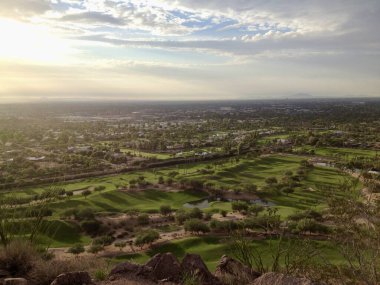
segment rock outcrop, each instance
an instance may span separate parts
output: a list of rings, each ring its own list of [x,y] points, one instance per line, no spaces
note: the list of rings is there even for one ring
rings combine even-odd
[[[317,285],[317,283],[315,283],[308,279],[304,278],[299,278],[286,275],[279,273],[270,272],[263,275],[255,280],[251,285]]]
[[[219,262],[216,269],[215,274],[216,277],[223,281],[228,281],[232,280],[236,283],[242,284],[246,284],[252,282],[262,274],[253,270],[247,266],[244,265],[238,261],[225,255],[224,255]]]
[[[123,263],[118,265],[111,271],[110,276],[110,280],[115,280],[119,277],[127,277],[129,276],[141,278],[157,282],[166,281],[177,282],[177,283],[181,281],[181,267],[179,262],[177,258],[171,253],[166,253],[164,254],[157,254],[152,258],[144,265],[139,265],[128,262]]]
[[[159,281],[165,280],[166,281],[177,282],[181,282],[181,266],[177,258],[173,254],[169,253],[161,254],[154,257],[149,261],[147,262],[145,266],[151,266],[152,270],[151,275],[152,279]]]
[[[6,278],[5,280],[4,278],[3,284],[6,285],[27,285],[28,283],[26,279],[22,278]]]
[[[186,254],[181,264],[181,268],[182,274],[184,277],[189,276],[193,276],[198,279],[199,284],[206,285],[215,285],[222,284],[219,279],[212,274],[210,272],[200,256],[195,254]]]
[[[167,253],[163,254],[158,254],[153,257],[144,265],[139,265],[127,262],[118,265],[110,272],[109,280],[114,281],[123,278],[138,278],[156,282],[159,284],[165,284],[162,282],[171,282],[174,284],[180,284],[185,278],[196,278],[200,285],[217,285],[222,284],[218,278],[211,273],[199,255],[189,254],[186,255],[181,264],[178,260],[172,253]]]
[[[77,271],[79,272],[71,272],[62,274],[57,277],[51,284],[52,285],[89,285],[93,284],[93,283],[90,276],[87,272],[81,271]]]

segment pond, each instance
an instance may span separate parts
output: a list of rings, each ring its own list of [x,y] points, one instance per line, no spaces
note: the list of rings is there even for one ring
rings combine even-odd
[[[211,202],[218,201],[229,202],[238,201],[240,200],[234,199],[236,200],[233,199],[207,198],[205,199],[204,199],[187,203],[183,204],[183,207],[188,208],[195,208],[204,209],[209,207]],[[275,203],[274,203],[260,199],[257,199],[253,200],[247,201],[252,204],[256,204],[261,205],[267,207],[275,206]]]

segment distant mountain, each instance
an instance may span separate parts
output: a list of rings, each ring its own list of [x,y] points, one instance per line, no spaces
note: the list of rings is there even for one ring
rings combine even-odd
[[[298,93],[290,96],[289,97],[289,98],[293,98],[297,99],[304,98],[311,98],[314,96],[308,93]]]

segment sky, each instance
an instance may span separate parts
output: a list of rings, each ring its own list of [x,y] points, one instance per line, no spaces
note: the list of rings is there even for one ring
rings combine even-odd
[[[380,97],[380,0],[372,0],[183,0],[0,0],[0,102],[14,102],[72,100],[233,100],[311,97]]]

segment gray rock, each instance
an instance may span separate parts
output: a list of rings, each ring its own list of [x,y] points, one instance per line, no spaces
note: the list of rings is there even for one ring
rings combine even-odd
[[[93,284],[90,276],[87,272],[81,271],[77,271],[79,272],[72,272],[61,274],[50,284],[52,285],[88,285]]]
[[[317,285],[317,283],[315,283],[308,279],[304,278],[299,278],[286,275],[278,273],[270,272],[272,273],[267,273],[258,278],[252,283],[250,284],[255,285]]]

